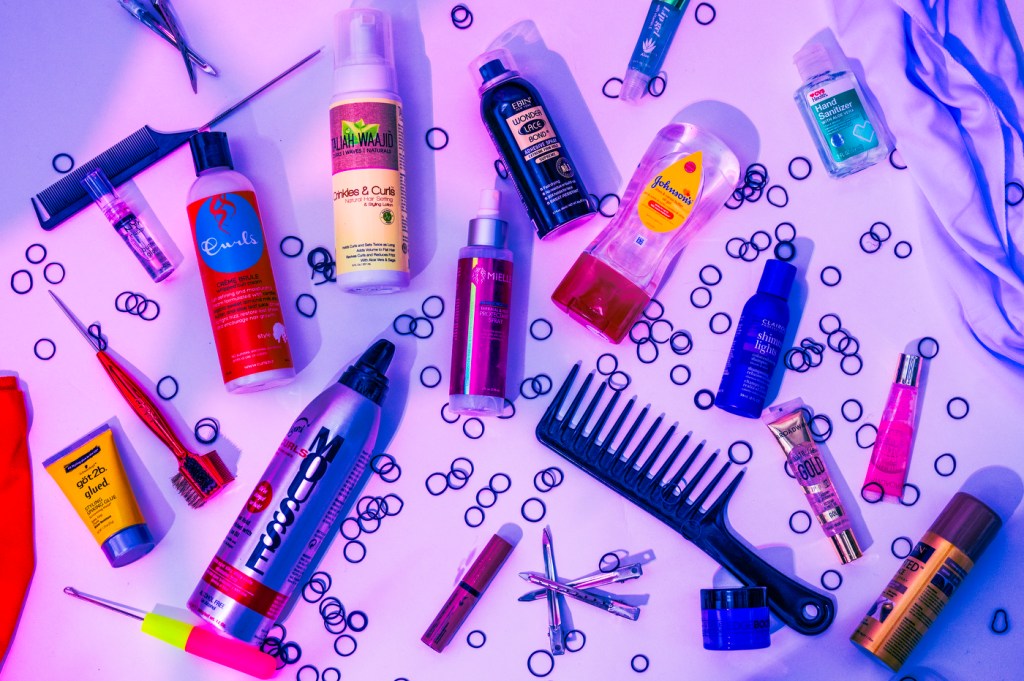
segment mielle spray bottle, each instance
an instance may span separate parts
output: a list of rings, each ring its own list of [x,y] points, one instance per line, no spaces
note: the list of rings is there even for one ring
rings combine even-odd
[[[228,634],[247,642],[261,642],[281,614],[296,588],[316,567],[324,541],[328,540],[366,480],[369,462],[379,426],[381,407],[388,388],[387,369],[396,350],[391,342],[378,339],[342,376],[340,380],[316,397],[295,420],[187,603],[190,610]]]
[[[221,132],[200,132],[191,138],[190,143],[197,176],[188,193],[188,209],[205,296],[225,386],[229,392],[254,392],[286,383],[294,378],[295,372],[268,249],[253,185],[245,176],[234,170],[226,133]]]
[[[364,294],[390,293],[406,288],[410,278],[409,270],[402,104],[397,89],[390,18],[386,13],[369,7],[340,11],[335,18],[336,43],[333,97],[330,112],[334,222],[338,282],[346,291]]]
[[[455,320],[450,379],[450,408],[456,413],[478,415],[500,415],[504,410],[506,395],[506,377],[512,294],[513,254],[505,247],[508,226],[506,221],[499,219],[500,191],[484,190],[477,217],[470,221],[468,245],[460,250],[456,288]]]
[[[691,124],[674,122],[660,131],[646,152],[624,193],[617,215],[581,255],[553,293],[552,301],[573,318],[605,339],[617,344],[624,338],[657,290],[665,271],[692,236],[721,209],[739,179],[739,164],[734,154],[719,138]]]

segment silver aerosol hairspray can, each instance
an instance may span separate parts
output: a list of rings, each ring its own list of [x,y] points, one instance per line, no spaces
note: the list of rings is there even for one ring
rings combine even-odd
[[[387,392],[388,380],[384,374],[394,355],[395,346],[387,340],[379,340],[342,374],[341,380],[317,396],[296,419],[189,600],[188,608],[226,633],[247,642],[261,641],[282,613],[296,587],[321,554],[320,547],[362,485],[379,425],[381,404]]]

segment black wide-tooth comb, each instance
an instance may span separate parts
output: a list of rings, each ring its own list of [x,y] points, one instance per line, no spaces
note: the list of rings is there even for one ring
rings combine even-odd
[[[617,390],[594,422],[593,417],[608,387],[603,381],[574,426],[573,421],[594,379],[593,372],[587,376],[564,414],[560,416],[580,368],[576,363],[535,430],[538,440],[573,464],[671,527],[727,569],[745,585],[767,587],[770,610],[785,624],[805,635],[819,634],[831,626],[836,610],[831,599],[783,573],[768,563],[729,529],[726,516],[727,504],[743,477],[743,471],[739,472],[703,513],[701,507],[732,466],[727,461],[692,502],[687,499],[714,464],[718,454],[714,452],[684,485],[684,477],[703,450],[703,442],[697,444],[675,474],[668,478],[669,471],[691,440],[691,434],[685,434],[655,473],[651,473],[677,429],[674,424],[667,429],[641,466],[636,466],[664,420],[660,415],[646,431],[630,455],[624,456],[651,408],[644,407],[623,435],[621,443],[611,449],[636,402],[635,396],[630,399],[603,438],[601,434],[618,404],[621,394]]]

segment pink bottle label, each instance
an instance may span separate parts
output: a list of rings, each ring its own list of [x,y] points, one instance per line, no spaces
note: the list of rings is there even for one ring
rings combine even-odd
[[[455,313],[455,324],[450,385],[450,393],[505,398],[506,374],[512,290],[512,261],[486,258],[460,258],[458,266]]]
[[[828,471],[817,447],[813,442],[804,442],[795,446],[788,455],[788,462],[792,472],[801,485],[812,510],[827,536],[833,536],[851,528],[851,523],[843,508],[836,490],[832,484]]]
[[[907,477],[913,439],[917,396],[917,387],[898,384],[892,386],[884,413],[877,434],[865,481],[865,489],[872,486],[871,494],[881,494],[886,501],[897,501],[901,499]]]
[[[293,366],[282,314],[255,195],[250,190],[210,196],[188,205],[200,272],[217,350],[225,383],[249,375]]]

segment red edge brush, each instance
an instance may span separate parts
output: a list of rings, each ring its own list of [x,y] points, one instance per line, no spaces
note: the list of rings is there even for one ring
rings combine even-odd
[[[173,485],[191,507],[199,508],[235,478],[215,450],[201,455],[187,449],[175,432],[166,418],[135,378],[111,357],[106,351],[106,343],[89,335],[85,326],[51,290],[50,295],[79,331],[96,350],[96,355],[119,392],[131,408],[177,459],[179,470],[171,479]]]

